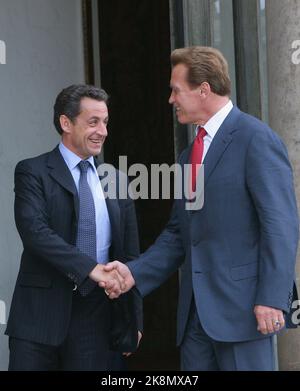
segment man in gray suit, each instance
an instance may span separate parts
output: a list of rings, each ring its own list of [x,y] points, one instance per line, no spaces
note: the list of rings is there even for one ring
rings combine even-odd
[[[169,101],[174,106],[179,123],[197,125],[197,136],[192,146],[183,151],[179,159],[180,165],[204,163],[204,206],[199,210],[187,211],[185,199],[175,200],[171,217],[166,227],[154,244],[140,258],[125,265],[115,262],[106,266],[106,270],[117,269],[125,279],[128,289],[135,285],[143,296],[147,294],[164,282],[174,271],[181,267],[181,277],[178,308],[178,327],[177,342],[181,350],[181,365],[183,370],[273,370],[274,364],[272,336],[285,326],[285,316],[289,313],[293,296],[294,270],[298,240],[298,216],[294,191],[292,171],[285,146],[277,134],[265,124],[235,107],[230,100],[230,82],[227,63],[222,54],[216,49],[198,46],[174,50],[172,56],[171,95]],[[191,173],[192,187],[197,177]],[[110,297],[118,296],[112,290]]]

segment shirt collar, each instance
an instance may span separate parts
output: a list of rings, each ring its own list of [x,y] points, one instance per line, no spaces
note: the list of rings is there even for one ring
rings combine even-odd
[[[62,141],[61,141],[59,145],[59,149],[70,171],[71,171],[76,167],[77,167],[79,163],[82,159],[68,148],[64,145]],[[94,163],[94,159],[91,155],[88,159],[84,159],[88,161],[89,161],[93,168],[94,173],[95,172],[97,171]]]
[[[233,108],[233,104],[231,100],[229,100],[225,105],[207,121],[203,126],[209,136],[212,138],[214,137],[220,127],[227,116],[232,109]],[[199,125],[196,129],[197,133],[200,126]]]

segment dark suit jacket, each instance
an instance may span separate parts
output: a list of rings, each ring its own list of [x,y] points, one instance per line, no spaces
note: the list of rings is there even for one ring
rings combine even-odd
[[[257,329],[256,319],[253,310],[256,304],[274,307],[288,312],[292,301],[293,281],[299,232],[298,227],[298,215],[294,191],[292,171],[285,146],[277,135],[264,123],[234,107],[221,126],[213,140],[204,160],[204,207],[197,211],[186,211],[184,199],[175,201],[171,218],[167,226],[153,246],[136,261],[129,262],[137,287],[144,296],[158,286],[181,265],[181,278],[178,309],[178,328],[177,343],[181,343],[185,330],[192,296],[194,296],[197,310],[203,327],[209,336],[218,341],[243,341],[264,337]],[[182,154],[179,160],[181,165],[188,163],[190,152],[189,147]]]
[[[34,158],[22,161],[17,164],[15,172],[15,219],[17,228],[23,243],[24,248],[11,306],[7,327],[6,334],[23,339],[51,345],[58,345],[64,340],[70,320],[73,290],[75,285],[79,287],[86,282],[90,271],[96,266],[96,261],[81,252],[75,247],[76,240],[78,213],[78,194],[71,174],[57,146],[53,151]],[[139,242],[134,205],[131,199],[106,199],[112,230],[112,244],[111,253],[112,259],[119,259],[125,262],[136,257],[139,253]],[[142,303],[137,290],[134,295],[139,328],[142,328]],[[122,180],[126,180],[125,175],[115,170],[117,184],[121,175]]]

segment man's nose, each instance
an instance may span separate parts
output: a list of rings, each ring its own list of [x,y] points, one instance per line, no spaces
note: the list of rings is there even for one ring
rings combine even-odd
[[[174,103],[173,92],[171,92],[168,102],[170,103],[168,104],[173,104]]]
[[[106,137],[108,133],[107,130],[107,126],[103,124],[100,124],[98,128],[97,129],[97,133],[101,135],[101,136],[105,136]]]

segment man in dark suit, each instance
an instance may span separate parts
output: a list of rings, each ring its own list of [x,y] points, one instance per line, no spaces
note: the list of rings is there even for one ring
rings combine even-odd
[[[73,85],[63,90],[57,97],[54,108],[54,124],[62,138],[60,144],[52,151],[37,157],[19,162],[15,171],[15,220],[24,248],[14,293],[6,332],[9,336],[10,357],[9,370],[109,370],[111,356],[110,349],[110,331],[112,327],[111,310],[113,304],[97,282],[104,281],[119,294],[124,280],[115,272],[106,272],[102,269],[107,261],[119,257],[124,262],[139,256],[139,247],[135,211],[132,199],[105,198],[97,170],[99,164],[94,157],[99,155],[106,137],[108,120],[107,95],[104,90],[88,85]],[[142,312],[141,299],[135,291],[133,297],[139,331],[141,328]],[[115,184],[127,179],[114,169]]]
[[[135,285],[143,296],[162,284],[169,275],[181,266],[178,312],[178,329],[177,342],[181,350],[181,365],[183,370],[270,370],[274,369],[273,335],[285,326],[285,315],[289,313],[292,299],[294,272],[298,239],[298,216],[294,191],[292,171],[285,146],[276,133],[259,120],[240,111],[230,100],[230,83],[227,62],[219,51],[208,47],[192,47],[175,50],[172,55],[171,95],[169,101],[174,107],[180,124],[196,124],[197,136],[192,146],[183,151],[179,159],[179,165],[204,163],[204,206],[198,210],[186,210],[187,199],[175,200],[170,221],[155,243],[140,258],[125,265],[115,262],[106,266],[106,270],[116,269],[124,276],[127,288]],[[196,176],[191,174],[191,182],[194,189]]]

